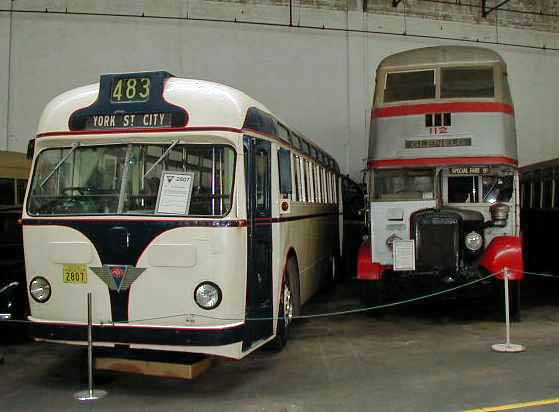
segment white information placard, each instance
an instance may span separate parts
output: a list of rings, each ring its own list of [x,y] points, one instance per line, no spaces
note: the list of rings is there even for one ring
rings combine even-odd
[[[163,171],[160,180],[156,209],[155,213],[160,214],[187,215],[189,211],[194,178],[194,173],[170,171]]]
[[[393,266],[394,270],[401,271],[410,271],[415,270],[415,240],[395,240],[393,243]]]

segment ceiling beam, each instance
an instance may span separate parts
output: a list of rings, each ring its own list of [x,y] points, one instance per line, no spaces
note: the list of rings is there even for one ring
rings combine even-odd
[[[481,0],[482,6],[482,17],[486,18],[485,17],[492,12],[497,10],[507,3],[511,1],[509,0],[503,0],[501,1],[496,5],[492,7],[488,8],[486,2],[487,4],[487,0]]]

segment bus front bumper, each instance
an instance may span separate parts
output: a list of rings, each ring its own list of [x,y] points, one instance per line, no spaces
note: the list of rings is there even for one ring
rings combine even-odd
[[[112,324],[102,325],[94,324],[92,330],[93,342],[112,345],[122,345],[200,347],[213,347],[229,345],[242,342],[245,336],[245,323],[239,323],[218,328],[194,328]],[[46,321],[37,321],[30,317],[31,322],[29,330],[31,338],[39,340],[60,341],[68,343],[85,344],[88,339],[88,329],[87,324],[77,323],[61,323]]]

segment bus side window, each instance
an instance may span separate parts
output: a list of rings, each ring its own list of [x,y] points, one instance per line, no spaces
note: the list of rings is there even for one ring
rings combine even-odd
[[[331,203],[332,201],[332,197],[330,193],[330,173],[328,173],[325,169],[322,174],[324,183],[324,191],[326,194],[326,202],[324,203]]]
[[[306,182],[305,161],[302,157],[298,159],[298,163],[300,178],[301,200],[305,202],[308,201],[307,186]]]
[[[278,150],[278,158],[279,180],[280,192],[284,198],[289,198],[292,193],[292,187],[291,154],[289,150],[283,149]]]
[[[316,186],[316,199],[315,199],[317,203],[321,203],[321,195],[320,176],[320,167],[317,163],[314,166],[315,188]]]
[[[314,193],[312,180],[312,166],[310,162],[311,161],[306,160],[305,163],[305,168],[307,185],[308,189],[307,193],[308,193],[307,201],[310,202],[314,202]]]
[[[331,189],[331,185],[330,172],[325,170],[326,193],[327,197],[326,199],[326,203],[330,203],[332,202]]]
[[[321,174],[320,169],[321,169],[318,163],[315,166],[315,179],[317,187],[318,196],[316,197],[318,198],[317,201],[318,203],[322,203],[322,190],[320,174]]]
[[[269,210],[270,206],[268,203],[268,198],[267,193],[269,185],[269,177],[268,172],[269,168],[268,161],[268,154],[264,151],[257,151],[255,154],[255,180],[256,210]]]
[[[325,203],[324,189],[323,178],[323,169],[321,165],[318,165],[317,168],[318,176],[320,191],[320,201],[321,203]]]
[[[301,191],[299,179],[299,157],[294,154],[293,155],[292,160],[294,180],[295,189],[293,193],[293,200],[298,201],[302,200],[301,199]]]

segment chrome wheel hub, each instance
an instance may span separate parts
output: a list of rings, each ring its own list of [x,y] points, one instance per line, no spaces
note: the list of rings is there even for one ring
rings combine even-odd
[[[284,288],[283,307],[284,319],[286,327],[292,322],[293,314],[293,305],[291,292],[289,286],[286,284]]]

